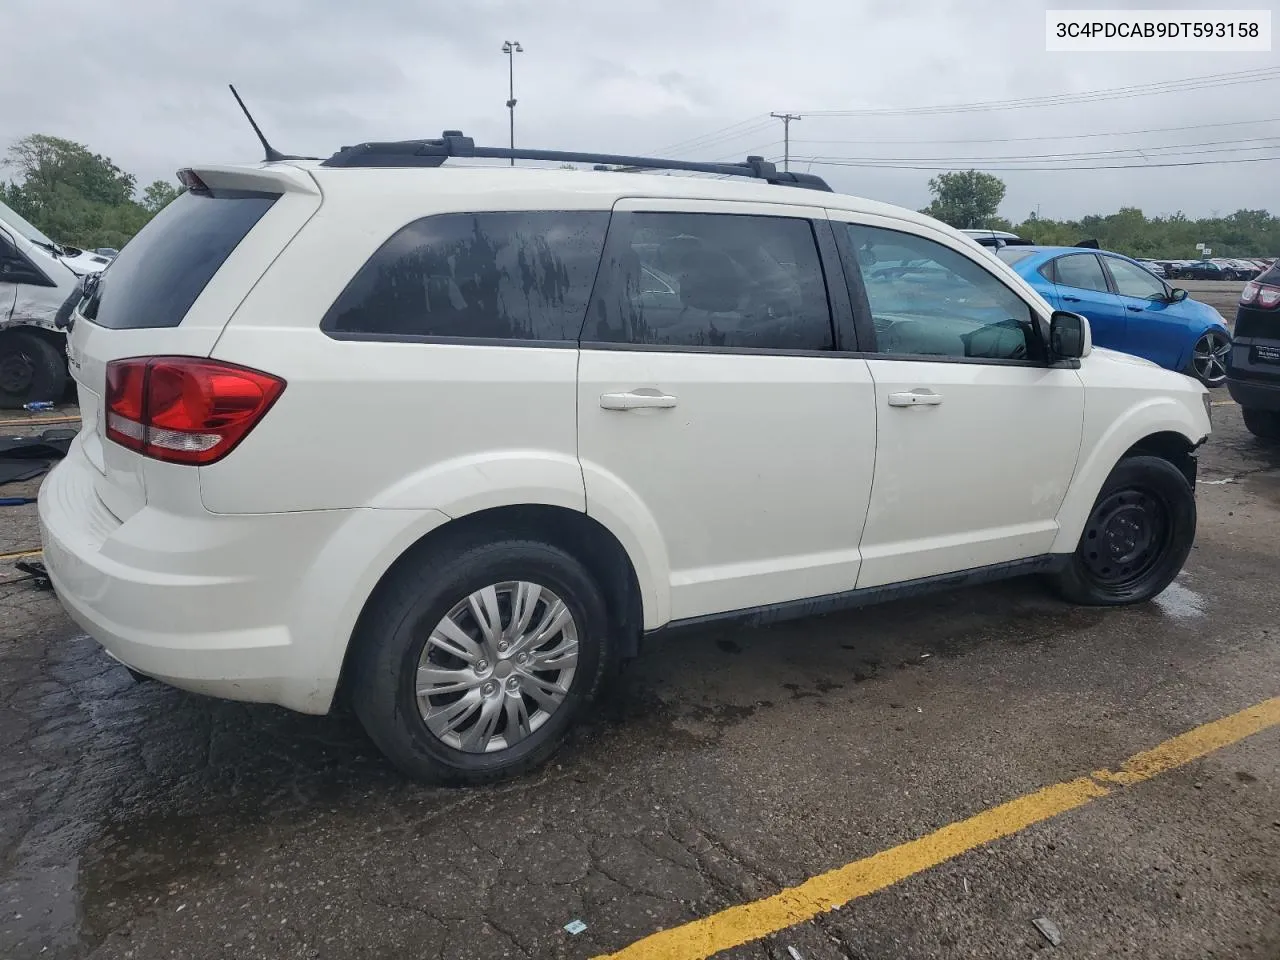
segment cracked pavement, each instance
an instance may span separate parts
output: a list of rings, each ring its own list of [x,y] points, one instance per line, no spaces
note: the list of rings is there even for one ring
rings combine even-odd
[[[732,628],[655,642],[606,693],[595,715],[541,773],[483,790],[426,789],[406,782],[384,762],[348,714],[309,718],[274,708],[217,701],[134,680],[77,631],[49,594],[0,566],[0,958],[584,958],[614,951],[647,934],[765,895],[1049,783],[1105,766],[1189,728],[1280,693],[1279,597],[1280,453],[1248,437],[1232,404],[1215,406],[1216,434],[1201,458],[1200,537],[1182,578],[1153,605],[1120,611],[1077,610],[1052,599],[1033,581],[1015,581],[754,630]],[[1025,957],[1048,946],[1029,921],[1043,915],[1057,922],[1071,957],[1275,957],[1280,955],[1280,735],[1273,729],[1151,782],[978,849],[820,918],[720,955],[731,958],[801,958]],[[0,553],[37,542],[33,507],[0,512]],[[588,925],[577,937],[561,928],[575,918]],[[6,486],[6,495],[35,490],[36,483]]]

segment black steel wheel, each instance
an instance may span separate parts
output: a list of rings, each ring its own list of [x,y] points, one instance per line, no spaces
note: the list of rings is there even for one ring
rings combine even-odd
[[[1088,520],[1080,547],[1080,558],[1085,569],[1094,581],[1110,590],[1125,590],[1142,581],[1159,561],[1166,548],[1171,527],[1167,508],[1159,497],[1138,485],[1111,491],[1096,504]]]
[[[1120,460],[1104,484],[1086,522],[1077,547],[1055,578],[1055,585],[1067,600],[1088,605],[1120,605],[1144,602],[1159,594],[1177,576],[1193,544],[1196,525],[1196,508],[1193,489],[1181,470],[1166,459],[1137,455]]]

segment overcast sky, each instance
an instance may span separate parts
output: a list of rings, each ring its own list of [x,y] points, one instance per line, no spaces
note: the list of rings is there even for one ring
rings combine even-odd
[[[506,144],[507,59],[499,49],[506,38],[523,43],[515,62],[517,142],[531,147],[653,153],[737,124],[735,130],[669,152],[697,160],[782,154],[782,127],[768,112],[906,108],[1062,94],[1280,66],[1280,54],[1074,54],[1045,52],[1044,9],[1109,5],[1031,0],[636,0],[624,3],[547,0],[211,0],[189,5],[163,0],[2,0],[0,78],[7,93],[0,114],[0,148],[29,133],[50,133],[83,142],[147,182],[195,161],[258,161],[261,150],[225,87],[234,81],[277,149],[320,156],[361,140],[436,136],[444,128],[460,128],[483,144]],[[942,158],[958,169],[1009,164],[972,158],[1145,148],[1149,161],[1271,156],[1268,162],[1158,169],[997,172],[1009,186],[1001,213],[1017,221],[1038,206],[1043,217],[1065,218],[1137,204],[1150,215],[1181,210],[1194,217],[1264,206],[1280,212],[1280,70],[1263,82],[1080,104],[928,115],[810,116],[792,125],[792,156]],[[930,171],[813,166],[839,190],[918,208],[927,202]],[[1127,136],[1000,142],[1012,138],[1127,132],[1204,124],[1217,126]],[[1243,138],[1268,138],[1246,146],[1277,146],[1273,152],[1200,153]],[[1216,4],[1129,0],[1123,7],[1205,8]],[[1220,4],[1274,9],[1275,0]],[[1124,154],[1110,154],[1114,162],[1142,162]]]

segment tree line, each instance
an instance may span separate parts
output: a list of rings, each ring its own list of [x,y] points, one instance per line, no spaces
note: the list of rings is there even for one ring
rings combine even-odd
[[[36,133],[12,144],[0,165],[12,173],[12,179],[0,183],[0,200],[56,242],[88,249],[122,246],[182,190],[177,184],[157,179],[138,194],[136,178],[118,167],[110,158],[92,152],[87,146],[57,137]]]
[[[1195,246],[1200,242],[1211,248],[1214,256],[1231,257],[1277,256],[1280,252],[1280,219],[1267,211],[1242,209],[1223,217],[1191,219],[1180,212],[1165,216],[1147,217],[1139,207],[1124,207],[1112,214],[1086,216],[1078,220],[1056,220],[1040,217],[1033,211],[1020,223],[998,216],[998,208],[1005,195],[1005,183],[993,175],[974,170],[944,173],[928,182],[934,200],[921,211],[958,228],[985,228],[1010,231],[1037,244],[1070,246],[1087,239],[1097,240],[1101,248],[1138,258],[1159,259],[1197,259],[1200,255]]]
[[[1195,259],[1197,242],[1207,244],[1216,256],[1275,256],[1280,253],[1280,219],[1265,210],[1240,210],[1226,216],[1192,220],[1181,213],[1149,218],[1137,207],[1125,207],[1109,215],[1090,215],[1077,220],[1054,220],[1031,214],[1019,223],[998,215],[1007,188],[1000,178],[977,170],[946,172],[928,181],[933,201],[921,211],[958,228],[986,228],[1009,231],[1040,244],[1070,246],[1087,239],[1097,240],[1102,248],[1144,258]],[[174,183],[158,179],[139,192],[135,177],[81,143],[36,133],[12,144],[0,165],[13,172],[13,178],[0,183],[0,199],[57,242],[85,248],[120,247],[182,190]]]

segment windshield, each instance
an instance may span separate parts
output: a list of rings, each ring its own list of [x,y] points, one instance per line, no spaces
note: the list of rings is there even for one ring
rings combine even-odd
[[[1035,252],[1025,248],[1009,247],[1005,247],[998,250],[995,254],[1003,261],[1011,265],[1031,255]]]
[[[56,244],[42,233],[33,225],[19,215],[4,203],[0,201],[0,220],[7,224],[29,240],[43,246],[57,248]]]

